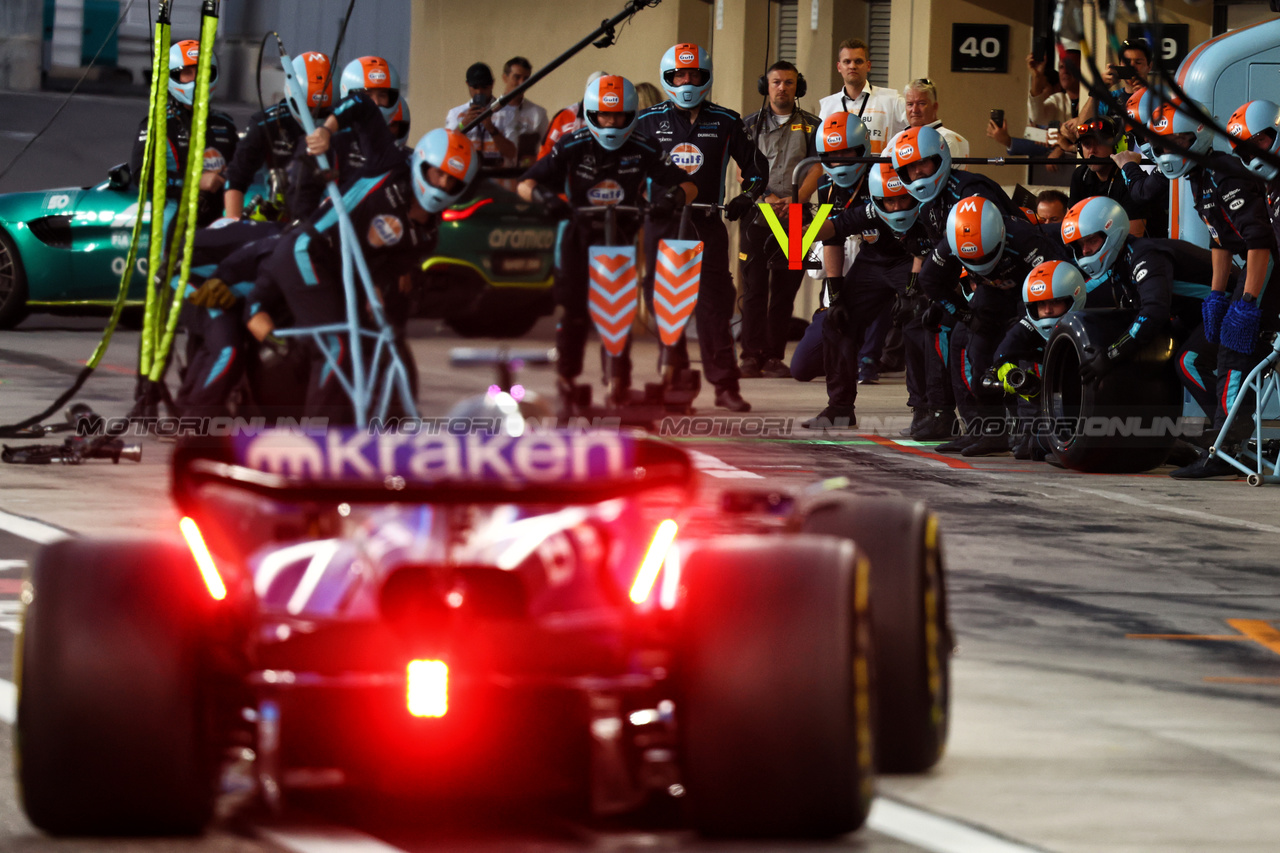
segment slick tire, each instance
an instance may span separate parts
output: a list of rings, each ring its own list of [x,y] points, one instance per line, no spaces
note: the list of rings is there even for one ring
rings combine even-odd
[[[875,685],[875,751],[877,770],[892,773],[916,773],[928,770],[941,759],[947,741],[949,722],[951,636],[946,605],[944,555],[936,517],[922,503],[890,498],[860,498],[841,496],[824,499],[807,509],[800,527],[803,532],[850,538],[870,561],[870,615]]]
[[[739,536],[720,540],[689,555],[683,573],[685,596],[681,635],[681,698],[676,704],[683,744],[684,779],[691,823],[705,835],[736,837],[829,837],[856,830],[865,820],[874,788],[871,735],[871,690],[868,655],[869,633],[865,610],[865,563],[851,543],[828,537]]]
[[[52,835],[150,835],[199,833],[212,815],[218,762],[201,678],[205,617],[213,604],[190,553],[173,544],[64,540],[42,549],[32,570],[18,654],[18,702],[15,747],[20,797],[29,820]]]
[[[0,329],[12,328],[22,322],[27,315],[28,286],[24,268],[16,246],[10,237],[0,228]]]
[[[1182,412],[1183,393],[1172,362],[1176,348],[1168,334],[1157,339],[1095,383],[1084,383],[1079,376],[1079,366],[1089,353],[1101,352],[1124,333],[1134,319],[1131,311],[1088,311],[1070,315],[1057,324],[1046,345],[1040,413],[1053,425],[1046,444],[1066,468],[1087,472],[1108,473],[1136,473],[1162,465],[1179,437],[1173,427]]]

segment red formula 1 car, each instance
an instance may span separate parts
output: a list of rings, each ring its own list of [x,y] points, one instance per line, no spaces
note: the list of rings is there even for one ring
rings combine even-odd
[[[250,759],[262,799],[277,804],[294,788],[328,785],[399,792],[533,793],[601,814],[625,814],[656,798],[675,798],[691,826],[715,836],[816,836],[844,833],[862,825],[874,793],[874,770],[922,771],[940,759],[947,732],[950,650],[942,550],[936,518],[921,504],[820,490],[793,498],[777,492],[706,491],[686,452],[668,442],[619,432],[534,432],[518,436],[262,432],[177,448],[173,479],[184,542],[66,540],[44,548],[31,570],[19,647],[17,765],[23,805],[33,824],[55,834],[198,832],[209,820],[229,761]]]

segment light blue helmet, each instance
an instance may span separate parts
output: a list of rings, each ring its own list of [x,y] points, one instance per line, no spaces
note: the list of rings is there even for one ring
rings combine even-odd
[[[587,85],[583,101],[583,110],[590,133],[601,146],[611,151],[621,148],[630,137],[634,129],[638,105],[638,97],[631,82],[621,76],[611,75],[602,77]],[[603,128],[598,123],[600,114],[621,114],[624,120],[622,128]]]
[[[840,111],[828,117],[816,131],[816,148],[821,155],[833,155],[843,153],[847,156],[864,157],[868,149],[866,128],[856,114]],[[855,186],[867,172],[867,163],[853,163],[841,164],[838,157],[830,161],[824,156],[821,167],[837,186],[848,188]]]
[[[1197,154],[1207,154],[1212,145],[1213,133],[1206,124],[1181,109],[1181,101],[1163,103],[1153,110],[1149,124],[1151,131],[1158,137],[1170,137],[1177,134],[1191,134],[1191,143],[1180,146]],[[1197,165],[1196,161],[1177,152],[1157,150],[1155,160],[1160,172],[1171,180],[1183,177]],[[1200,112],[1208,114],[1207,106],[1196,102]]]
[[[365,56],[353,60],[344,68],[340,80],[340,97],[345,100],[352,92],[379,89],[387,90],[390,95],[389,105],[380,108],[385,119],[390,122],[396,111],[400,95],[401,82],[397,71],[387,60],[376,56]]]
[[[1062,241],[1072,253],[1080,270],[1091,278],[1097,278],[1109,271],[1119,257],[1129,235],[1130,220],[1122,205],[1107,196],[1094,196],[1079,202],[1070,209],[1062,221]],[[1082,244],[1085,239],[1098,234],[1105,236],[1102,245],[1091,254],[1085,254]]]
[[[692,109],[704,100],[711,87],[712,75],[712,63],[709,54],[699,46],[691,43],[682,43],[669,48],[664,54],[660,63],[660,75],[662,87],[677,106],[683,109]],[[701,71],[701,83],[676,86],[674,80],[677,71],[686,69]]]
[[[897,233],[906,233],[916,223],[921,205],[907,190],[890,163],[877,163],[870,169],[868,179],[868,189],[875,214]],[[895,203],[900,205],[903,198],[909,202],[909,206],[901,210],[889,211],[885,205],[888,199],[900,200]]]
[[[946,238],[952,253],[970,272],[983,276],[990,274],[1002,257],[1006,239],[1006,229],[1003,216],[995,203],[981,196],[970,196],[959,201],[950,211],[946,225]]]
[[[1083,309],[1087,296],[1085,280],[1078,269],[1067,261],[1052,260],[1041,263],[1032,269],[1023,283],[1022,296],[1029,319],[1046,340],[1062,316],[1041,318],[1036,307],[1038,303],[1069,299],[1068,312]]]
[[[1273,155],[1280,156],[1280,105],[1268,100],[1253,100],[1239,107],[1228,121],[1227,130],[1231,135],[1247,141],[1240,143],[1232,140],[1231,144],[1234,152],[1244,163],[1247,168],[1267,181],[1275,180],[1280,174],[1280,169],[1255,155],[1258,146]],[[1269,131],[1272,135],[1269,142],[1258,136]]]
[[[187,106],[193,105],[196,80],[186,83],[179,82],[179,76],[184,68],[198,66],[200,50],[200,42],[196,40],[182,40],[170,47],[168,63],[169,69],[168,92],[170,97]],[[215,53],[211,58],[209,93],[210,98],[215,93],[218,80],[218,61]]]
[[[419,204],[430,213],[438,213],[455,203],[473,181],[479,170],[480,158],[471,139],[457,131],[437,128],[424,135],[415,148],[412,156],[411,165],[414,193]],[[434,167],[445,173],[449,178],[456,179],[456,184],[450,188],[442,188],[432,184],[429,175],[429,167]]]
[[[1147,127],[1156,104],[1156,99],[1150,88],[1144,87],[1131,95],[1126,104],[1126,111],[1129,118],[1129,124]],[[1155,162],[1155,154],[1148,141],[1140,141],[1138,145],[1138,149],[1146,160]]]
[[[899,134],[891,141],[892,162],[895,170],[912,196],[922,203],[927,203],[938,197],[949,179],[951,168],[951,154],[944,138],[934,127],[926,126],[908,128]],[[933,174],[910,181],[907,168],[916,163],[933,160],[937,163]]]

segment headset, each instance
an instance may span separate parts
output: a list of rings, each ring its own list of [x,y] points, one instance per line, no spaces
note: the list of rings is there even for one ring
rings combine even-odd
[[[798,100],[806,95],[807,91],[807,84],[804,75],[797,70],[796,100]],[[768,97],[768,88],[767,73],[758,77],[758,91],[760,95]]]

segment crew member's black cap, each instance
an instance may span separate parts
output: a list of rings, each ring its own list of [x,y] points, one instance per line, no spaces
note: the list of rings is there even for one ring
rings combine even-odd
[[[481,61],[473,64],[467,69],[466,76],[466,83],[470,86],[476,88],[485,88],[493,85],[495,79],[489,66]]]

